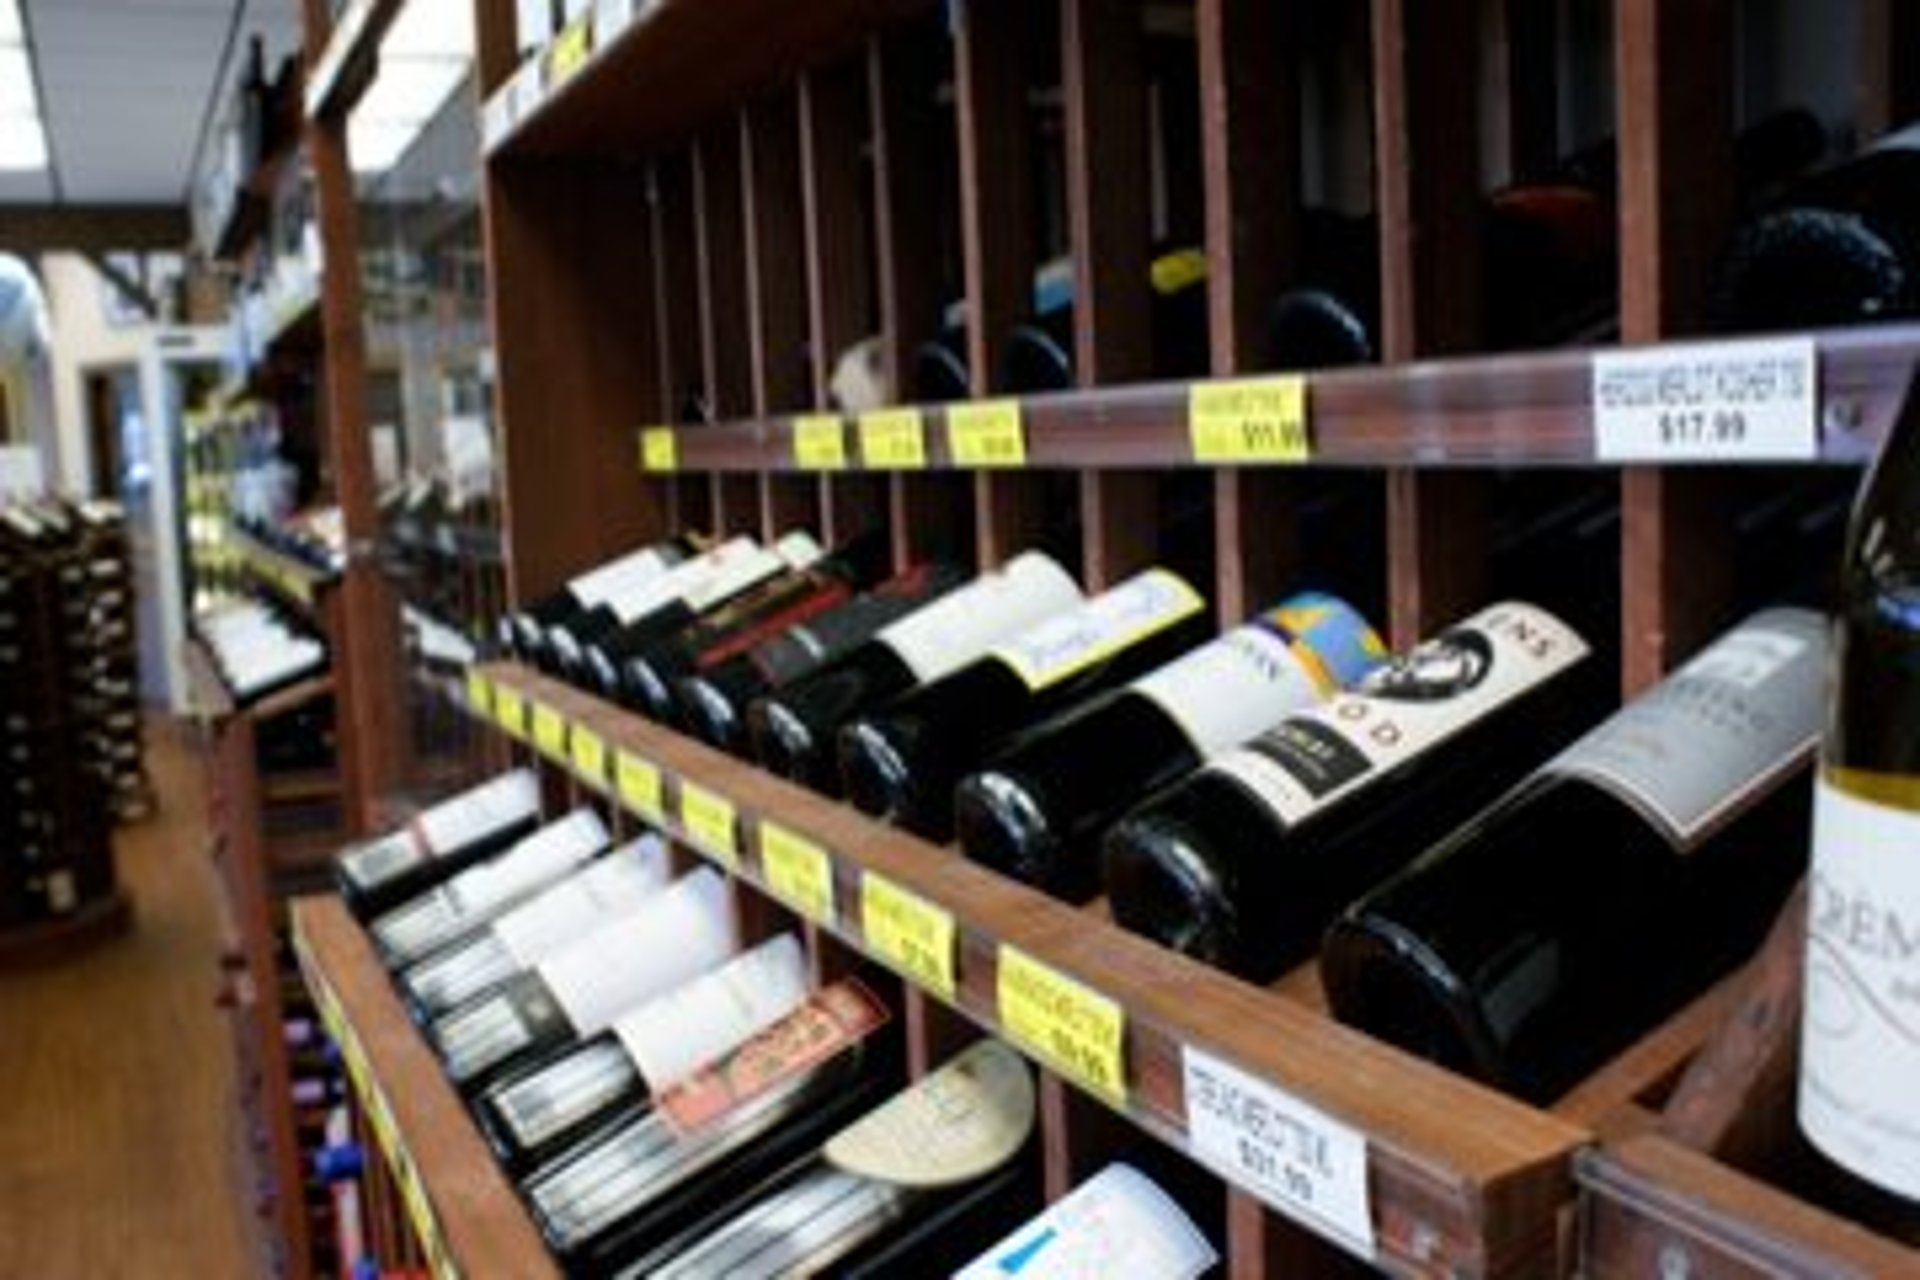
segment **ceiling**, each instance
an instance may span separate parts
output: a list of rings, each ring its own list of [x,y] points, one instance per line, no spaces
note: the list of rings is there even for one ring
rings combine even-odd
[[[216,84],[229,84],[245,60],[248,34],[265,36],[269,75],[281,56],[299,47],[299,0],[23,0],[25,25],[34,50],[52,172],[0,173],[0,203],[182,203]]]

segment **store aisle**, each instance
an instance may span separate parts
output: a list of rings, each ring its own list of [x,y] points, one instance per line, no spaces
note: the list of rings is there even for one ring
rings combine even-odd
[[[199,767],[188,743],[169,729],[149,733],[149,760],[161,805],[160,814],[119,834],[117,861],[136,904],[134,933],[76,961],[28,973],[0,974],[0,1276],[79,1280],[247,1277],[256,1273],[232,1159],[232,1065],[224,1014],[213,1005],[219,933],[212,868],[207,859]]]

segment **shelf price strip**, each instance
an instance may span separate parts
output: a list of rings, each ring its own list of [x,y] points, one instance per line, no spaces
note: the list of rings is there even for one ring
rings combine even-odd
[[[1297,376],[1194,383],[1189,394],[1189,434],[1195,463],[1264,463],[1301,464],[1310,461],[1312,452],[1307,415],[1307,388],[1305,379]]]
[[[535,702],[531,708],[531,734],[536,749],[550,759],[562,765],[569,763],[568,745],[568,725],[564,717],[551,707]]]
[[[677,437],[672,427],[650,427],[641,432],[641,469],[648,473],[672,473],[678,470]]]
[[[617,751],[615,757],[615,787],[618,798],[626,807],[644,820],[657,826],[666,822],[663,780],[659,769],[650,762],[624,751]]]
[[[594,45],[591,13],[583,15],[564,29],[554,38],[547,55],[547,86],[549,90],[556,88],[576,74],[586,64]]]
[[[772,821],[762,820],[758,828],[762,871],[767,887],[777,896],[817,923],[832,926],[836,915],[835,891],[831,858],[820,846]]]
[[[581,781],[598,790],[604,791],[608,786],[607,765],[607,748],[604,740],[584,724],[576,722],[571,725],[569,735],[569,752],[575,774]]]
[[[797,416],[792,423],[794,463],[799,469],[817,471],[835,471],[845,469],[848,461],[843,421],[837,414],[819,414]]]
[[[1368,1184],[1368,1150],[1364,1135],[1298,1098],[1190,1044],[1182,1049],[1184,1091],[1190,1152],[1288,1216],[1369,1262],[1376,1256]]]
[[[512,737],[524,741],[527,735],[525,701],[519,691],[506,685],[498,685],[495,689],[493,709],[496,723]]]
[[[679,797],[681,824],[692,843],[731,870],[738,865],[737,815],[731,802],[702,786],[682,778]]]
[[[465,689],[468,706],[475,715],[483,717],[491,717],[494,709],[494,689],[490,678],[478,668],[469,668],[466,674]]]
[[[976,468],[1021,468],[1027,464],[1026,440],[1021,405],[1016,398],[951,405],[946,411],[949,451],[957,465]]]
[[[861,928],[866,945],[872,953],[947,1003],[955,1001],[957,991],[956,972],[957,926],[952,914],[874,872],[866,872],[861,879]]]
[[[1125,1016],[1118,1003],[1008,944],[1002,944],[997,957],[996,1002],[1000,1023],[1010,1037],[1068,1078],[1122,1108],[1128,1100],[1124,1056]]]
[[[860,451],[863,464],[869,468],[893,470],[924,470],[927,465],[925,419],[918,407],[872,411],[859,416],[858,425]]]

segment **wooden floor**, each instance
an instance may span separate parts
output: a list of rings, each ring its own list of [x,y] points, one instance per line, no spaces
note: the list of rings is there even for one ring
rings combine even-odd
[[[185,743],[162,731],[150,736],[150,762],[161,803],[159,815],[122,830],[116,851],[121,875],[135,902],[134,933],[75,961],[28,973],[0,974],[0,1277],[82,1280],[251,1277],[260,1274],[230,1153],[237,1110],[231,1100],[232,1062],[223,1013],[214,1006],[218,936],[213,872],[207,858],[198,766]]]

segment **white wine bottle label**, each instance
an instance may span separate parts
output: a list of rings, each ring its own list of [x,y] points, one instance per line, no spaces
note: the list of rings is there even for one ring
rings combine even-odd
[[[1158,568],[1139,573],[1077,608],[1049,618],[996,646],[990,655],[1010,667],[1029,688],[1037,692],[1081,672],[1145,638],[1172,627],[1205,609],[1205,600],[1178,575]]]
[[[537,816],[541,804],[537,778],[532,771],[520,768],[449,801],[430,808],[416,817],[413,824],[428,855],[437,856],[463,848],[497,831]]]
[[[671,871],[666,843],[658,837],[650,835],[612,852],[494,922],[492,932],[520,968],[532,967],[559,948],[595,929],[601,922],[632,911],[668,884]]]
[[[1862,1178],[1905,1197],[1920,1200],[1920,811],[1862,798],[1823,775],[1816,791],[1798,1108],[1801,1128],[1821,1151]]]
[[[783,934],[674,990],[662,994],[614,1022],[613,1030],[653,1092],[661,1091],[728,1052],[795,1009],[808,995],[805,954],[793,934]]]
[[[1803,762],[1818,742],[1824,707],[1826,621],[1815,612],[1774,608],[1753,617],[1706,648],[1654,688],[1639,696],[1544,767],[1546,772],[1588,780],[1632,807],[1660,830],[1677,850],[1689,850]]]
[[[623,626],[677,600],[689,599],[707,587],[716,577],[740,571],[741,565],[765,567],[777,562],[777,557],[750,537],[739,535],[695,557],[678,563],[664,574],[643,584],[636,590],[605,602],[618,622]]]
[[[1019,1055],[999,1040],[984,1039],[976,1042],[929,1075],[831,1137],[822,1151],[827,1160],[842,1170],[884,1183],[917,1188],[935,1188],[973,1181],[999,1168],[1024,1146],[1035,1125],[1036,1103],[1031,1071]]]
[[[1135,681],[1132,687],[1171,717],[1200,755],[1209,756],[1240,745],[1289,714],[1317,704],[1365,674],[1385,656],[1384,646],[1371,628],[1345,604],[1328,596],[1300,596]]]
[[[711,867],[700,867],[645,904],[633,915],[611,922],[540,963],[536,971],[579,1037],[588,1037],[607,1029],[617,1017],[661,992],[669,990],[720,964],[737,949],[736,927],[726,883]]]
[[[636,1070],[621,1045],[611,1040],[595,1040],[581,1046],[557,1061],[524,1078],[514,1077],[488,1091],[486,1102],[510,1132],[522,1152],[536,1149],[585,1121],[630,1093],[638,1082]]]
[[[935,680],[980,657],[996,643],[1082,602],[1083,594],[1064,569],[1044,554],[1028,552],[885,628],[875,639],[887,646],[923,684]]]
[[[649,546],[622,556],[570,581],[567,591],[581,607],[589,608],[608,603],[636,590],[667,572],[678,561],[671,559],[658,548]]]
[[[1510,601],[1487,608],[1371,672],[1352,691],[1341,693],[1327,704],[1294,715],[1209,766],[1241,782],[1290,825],[1335,802],[1371,778],[1394,769],[1442,743],[1581,660],[1589,649],[1577,634],[1544,610]]]
[[[794,531],[781,536],[772,548],[788,568],[799,570],[806,569],[824,557],[826,551],[812,535],[803,531]]]
[[[1218,1252],[1176,1203],[1158,1185],[1130,1166],[1116,1163],[1107,1167],[957,1273],[954,1280],[1192,1280],[1219,1262]]]

